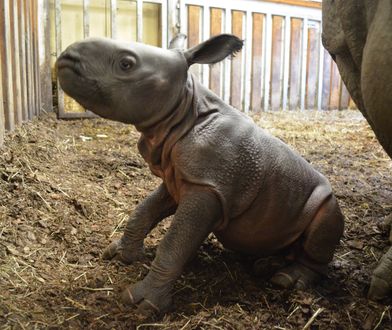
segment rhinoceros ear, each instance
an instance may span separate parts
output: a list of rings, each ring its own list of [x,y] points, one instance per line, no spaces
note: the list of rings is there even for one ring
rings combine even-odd
[[[233,35],[227,34],[222,34],[217,36],[213,37],[202,43],[196,46],[185,51],[184,54],[189,66],[196,63],[203,64],[213,64],[223,60],[230,55],[234,55],[241,50],[243,45],[243,41],[237,37]]]
[[[168,49],[179,49],[183,50],[185,47],[185,41],[187,37],[185,34],[181,33],[179,33],[170,41]]]

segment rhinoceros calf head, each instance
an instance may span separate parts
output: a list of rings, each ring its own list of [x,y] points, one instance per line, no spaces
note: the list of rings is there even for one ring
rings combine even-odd
[[[212,38],[186,51],[178,49],[163,49],[139,43],[124,43],[102,38],[92,38],[72,44],[61,54],[57,61],[58,76],[60,84],[64,91],[86,108],[103,117],[114,120],[132,124],[142,127],[148,127],[165,118],[181,99],[187,77],[188,67],[194,63],[213,64],[238,51],[242,48],[243,42],[235,36],[223,34]]]

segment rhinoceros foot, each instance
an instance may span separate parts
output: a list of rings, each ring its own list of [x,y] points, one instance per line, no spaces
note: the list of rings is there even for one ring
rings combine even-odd
[[[387,253],[382,257],[379,264],[373,273],[371,281],[370,288],[368,294],[368,298],[374,300],[379,300],[384,298],[389,295],[392,291],[392,246]],[[392,245],[392,214],[386,217],[382,227],[383,230],[389,231],[389,240]]]
[[[121,301],[126,305],[137,306],[136,313],[146,317],[154,315],[160,315],[164,313],[169,311],[172,305],[172,296],[170,293],[170,287],[168,286],[159,287],[149,279],[149,276],[146,276],[143,280],[136,283],[128,287],[122,292],[121,297]]]
[[[125,239],[120,239],[114,241],[107,246],[103,253],[102,258],[106,260],[116,260],[121,262],[125,264],[131,264],[132,262],[144,259],[144,251],[143,247],[135,248],[126,243]]]
[[[284,268],[276,273],[270,280],[271,283],[283,289],[294,288],[302,290],[307,288],[317,282],[321,279],[321,274],[299,263],[295,263],[291,265]]]

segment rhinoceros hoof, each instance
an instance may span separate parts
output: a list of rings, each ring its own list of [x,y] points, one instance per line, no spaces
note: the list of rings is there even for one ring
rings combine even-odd
[[[368,294],[368,298],[372,300],[380,300],[384,298],[391,292],[392,292],[392,282],[391,284],[386,281],[386,280],[375,275],[373,275],[371,281],[370,288]]]
[[[135,261],[141,260],[144,258],[144,254],[143,247],[135,248],[131,246],[125,244],[123,240],[119,239],[121,240],[116,240],[111,243],[104,251],[102,257],[106,260],[116,260],[121,262],[125,264],[130,264]]]
[[[275,274],[270,280],[271,283],[283,289],[294,288],[302,290],[307,288],[317,282],[322,278],[320,274],[301,264],[294,264],[284,268]]]
[[[137,282],[133,285],[128,287],[122,292],[121,297],[121,301],[126,305],[130,305],[137,306],[136,313],[147,317],[154,315],[160,315],[170,310],[172,303],[172,299],[171,295],[164,290],[160,290],[153,286],[148,284],[146,280]]]

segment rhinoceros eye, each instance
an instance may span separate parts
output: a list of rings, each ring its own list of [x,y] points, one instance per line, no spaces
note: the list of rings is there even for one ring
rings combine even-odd
[[[135,64],[135,60],[134,58],[130,56],[125,56],[127,57],[123,57],[119,62],[119,65],[121,69],[121,70],[125,71],[129,71]]]

